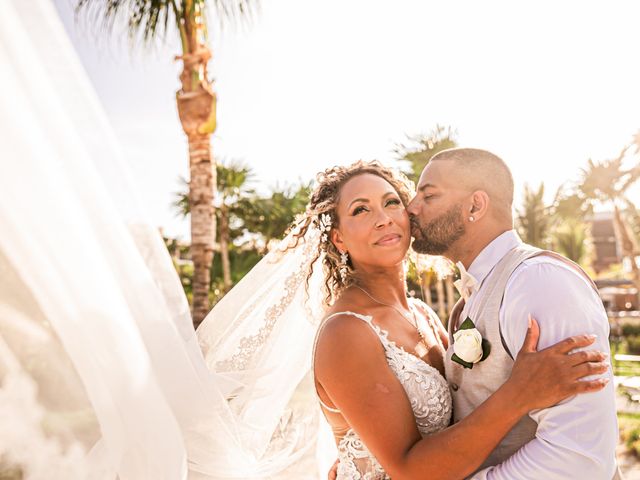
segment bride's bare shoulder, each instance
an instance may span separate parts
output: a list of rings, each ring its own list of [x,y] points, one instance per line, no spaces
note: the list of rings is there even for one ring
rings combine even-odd
[[[370,316],[352,310],[332,309],[325,318],[318,336],[318,342],[325,340],[329,340],[333,341],[337,338],[354,338],[354,336],[360,337],[364,332],[371,331],[371,327],[368,325],[371,320]]]
[[[326,313],[321,331],[321,335],[337,335],[349,333],[354,333],[359,330],[370,330],[370,326],[366,324],[371,322],[373,312],[370,305],[366,302],[355,292],[347,289],[329,309]]]
[[[337,371],[341,376],[349,376],[353,372],[366,372],[377,366],[379,359],[385,360],[383,347],[375,332],[368,323],[369,319],[365,315],[361,315],[354,312],[338,311],[327,317],[319,332],[315,347],[314,362],[315,376],[321,383],[329,378],[334,378]]]
[[[332,306],[324,320],[319,332],[316,347],[316,361],[326,358],[335,358],[350,355],[376,352],[381,347],[380,342],[370,323],[372,318],[369,311],[357,302],[352,302],[341,299]]]

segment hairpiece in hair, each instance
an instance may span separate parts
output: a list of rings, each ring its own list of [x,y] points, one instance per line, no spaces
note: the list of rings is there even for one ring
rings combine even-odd
[[[331,217],[329,214],[324,213],[319,216],[319,220],[317,220],[317,228],[321,233],[320,242],[325,244],[328,240],[328,233],[331,229],[332,222]]]

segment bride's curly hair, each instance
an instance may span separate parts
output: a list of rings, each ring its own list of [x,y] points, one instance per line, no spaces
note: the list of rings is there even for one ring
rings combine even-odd
[[[344,280],[340,274],[341,260],[341,254],[330,239],[330,229],[337,227],[339,223],[337,208],[342,187],[349,179],[362,174],[371,174],[379,176],[390,184],[396,191],[405,207],[409,204],[415,187],[413,183],[399,170],[385,166],[377,161],[359,161],[347,166],[335,166],[317,174],[315,188],[312,193],[305,212],[295,223],[292,227],[294,240],[292,247],[296,246],[305,235],[310,228],[319,228],[322,233],[318,251],[313,259],[312,266],[324,251],[322,262],[326,295],[324,300],[327,305],[332,305],[340,295],[342,291],[353,283],[354,268],[349,258],[346,273]],[[312,267],[308,273],[306,283],[308,288],[310,278],[313,272]],[[323,230],[327,225],[331,226]]]

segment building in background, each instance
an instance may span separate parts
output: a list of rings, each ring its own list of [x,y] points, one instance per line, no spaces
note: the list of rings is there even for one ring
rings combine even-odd
[[[631,279],[630,268],[626,269],[615,234],[613,219],[613,212],[597,212],[589,220],[594,251],[592,266],[596,276],[611,269],[613,265],[620,264],[620,272],[613,277],[609,276],[595,279],[601,298],[606,309],[610,312],[627,312],[640,310],[637,290],[634,286]]]
[[[613,212],[600,212],[594,213],[589,221],[591,228],[591,233],[594,250],[594,256],[592,264],[594,271],[598,274],[609,269],[611,265],[621,263],[622,260],[616,239],[613,220]]]

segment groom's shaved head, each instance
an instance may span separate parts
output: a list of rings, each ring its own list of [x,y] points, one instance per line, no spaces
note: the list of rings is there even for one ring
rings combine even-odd
[[[491,200],[495,214],[504,219],[511,219],[514,190],[514,184],[511,172],[507,165],[500,157],[485,150],[472,148],[457,148],[442,151],[431,158],[430,162],[450,162],[452,169],[449,173],[454,176],[453,180],[463,188],[467,189],[471,192],[479,190],[485,191]]]

